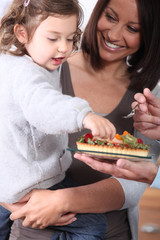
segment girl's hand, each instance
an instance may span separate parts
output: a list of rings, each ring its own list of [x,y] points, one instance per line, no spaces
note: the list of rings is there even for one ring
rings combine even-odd
[[[10,215],[11,220],[20,219],[24,219],[23,222],[23,226],[26,227],[38,228],[42,229],[48,226],[53,225],[65,225],[71,223],[76,220],[75,215],[75,213],[69,213],[65,212],[65,203],[63,200],[64,198],[62,194],[61,196],[61,190],[52,191],[50,190],[34,190],[27,194],[24,199],[28,199],[28,201],[24,206]],[[63,194],[65,193],[62,190]]]
[[[114,137],[116,133],[116,130],[113,124],[108,120],[91,112],[90,112],[84,117],[83,124],[84,128],[90,129],[92,133],[92,135],[98,138],[110,138],[112,140]]]

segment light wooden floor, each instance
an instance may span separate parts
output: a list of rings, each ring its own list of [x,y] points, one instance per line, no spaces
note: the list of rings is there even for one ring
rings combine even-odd
[[[148,187],[143,196],[140,202],[140,212],[139,231],[139,240],[160,240],[160,190],[156,189],[152,189]],[[145,232],[144,233],[142,229],[146,230],[146,227],[152,227],[153,231],[155,230],[159,230],[158,232],[154,232],[150,233]]]

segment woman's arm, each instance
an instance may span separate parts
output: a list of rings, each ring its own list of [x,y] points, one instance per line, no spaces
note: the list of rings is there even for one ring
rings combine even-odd
[[[28,200],[27,204],[23,207],[16,211],[11,214],[11,219],[14,220],[20,218],[24,218],[23,225],[26,227],[30,226],[33,227],[43,228],[49,225],[57,225],[59,220],[61,226],[61,217],[70,212],[74,214],[75,213],[103,213],[109,211],[116,210],[120,209],[123,205],[125,200],[124,197],[124,193],[119,181],[113,178],[109,178],[93,184],[78,187],[74,188],[70,188],[53,191],[47,190],[34,190],[27,195]],[[73,214],[72,219],[75,220],[74,216]]]

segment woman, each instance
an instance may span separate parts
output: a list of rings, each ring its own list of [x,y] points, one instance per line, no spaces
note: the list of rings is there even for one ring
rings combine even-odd
[[[130,0],[99,0],[96,5],[87,27],[84,33],[82,43],[82,52],[73,55],[69,62],[69,68],[65,63],[62,69],[62,78],[63,92],[67,94],[79,96],[86,99],[90,104],[94,111],[100,113],[108,118],[116,126],[117,132],[121,134],[125,129],[132,134],[134,130],[132,119],[123,119],[122,116],[128,113],[136,91],[142,91],[144,86],[154,89],[160,75],[159,63],[160,55],[160,47],[159,45],[160,33],[159,25],[160,19],[159,13],[160,9],[160,4],[159,0],[154,1],[138,0],[140,1]],[[74,215],[63,215],[68,212],[74,213],[89,212],[106,212],[108,228],[106,234],[106,239],[127,240],[138,240],[138,203],[146,187],[146,184],[112,178],[104,174],[94,171],[82,163],[74,159],[69,174],[83,186],[69,189],[54,191],[45,190],[33,191],[23,200],[29,201],[24,207],[11,215],[11,219],[24,218],[23,225],[28,226],[44,228],[45,226],[54,224],[61,225],[69,223],[75,220]],[[35,233],[38,239],[49,239],[49,229],[44,230],[24,229],[19,220],[13,226],[11,236],[16,235],[16,231],[22,236],[25,232],[32,240]],[[72,148],[78,136],[84,133],[81,132],[70,137],[70,145]],[[60,218],[56,223],[52,221],[52,214],[57,214]],[[46,237],[41,238],[43,233]]]

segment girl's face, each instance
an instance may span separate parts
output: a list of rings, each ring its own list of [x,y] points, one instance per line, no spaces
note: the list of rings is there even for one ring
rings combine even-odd
[[[76,33],[77,27],[77,17],[76,15],[70,16],[60,16],[56,15],[58,16],[50,16],[46,19],[40,23],[40,24],[34,33],[30,41],[25,44],[25,47],[30,57],[39,65],[47,69],[52,71],[58,68],[60,64],[67,60],[67,59],[70,55],[72,53],[73,47],[73,40]]]
[[[140,26],[138,14],[138,9],[137,5],[136,0],[110,0],[106,8],[100,18],[97,25],[97,38],[100,56],[102,60],[111,62],[114,61],[120,61],[124,60],[127,56],[132,54],[136,52],[140,47]]]

